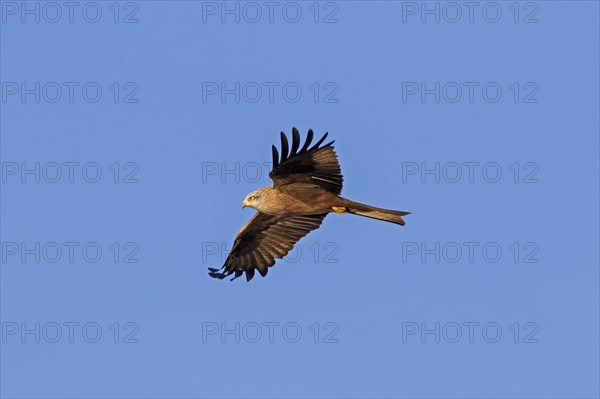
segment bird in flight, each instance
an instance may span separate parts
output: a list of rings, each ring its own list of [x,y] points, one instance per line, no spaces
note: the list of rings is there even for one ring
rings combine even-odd
[[[273,167],[269,175],[273,182],[272,186],[263,187],[248,194],[242,204],[242,208],[249,206],[258,211],[239,231],[229,254],[221,269],[209,268],[209,276],[222,279],[233,274],[232,281],[245,273],[248,282],[253,278],[256,270],[264,277],[277,258],[283,258],[301,238],[319,227],[328,213],[334,212],[340,214],[349,213],[402,225],[406,224],[402,217],[411,213],[379,208],[349,200],[340,196],[342,189],[343,178],[337,156],[332,145],[334,141],[322,145],[328,133],[311,147],[314,134],[310,129],[302,148],[299,131],[293,127],[291,149],[285,133],[281,132],[281,156],[275,146],[272,146]]]

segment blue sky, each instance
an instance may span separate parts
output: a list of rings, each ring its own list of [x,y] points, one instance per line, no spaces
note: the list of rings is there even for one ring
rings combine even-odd
[[[599,393],[599,115],[599,6],[594,1],[476,2],[472,7],[450,2],[230,2],[159,1],[75,3],[1,2],[1,135],[1,396],[6,397],[427,397],[597,397]],[[331,215],[264,279],[220,281],[208,277],[206,268],[220,266],[238,230],[255,211],[239,208],[246,193],[269,183],[270,145],[279,143],[279,133],[293,128],[331,134],[345,176],[343,196],[382,207],[412,211],[404,227],[349,215]]]

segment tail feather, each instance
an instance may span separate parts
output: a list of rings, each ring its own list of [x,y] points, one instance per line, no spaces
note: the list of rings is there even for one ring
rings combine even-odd
[[[349,200],[344,198],[339,198],[343,200],[343,205],[348,213],[350,213],[366,217],[394,223],[401,225],[405,225],[405,221],[402,217],[410,214],[410,212],[399,211],[379,208],[364,204]]]

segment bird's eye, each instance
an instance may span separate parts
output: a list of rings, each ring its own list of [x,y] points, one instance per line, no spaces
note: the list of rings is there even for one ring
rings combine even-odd
[[[256,199],[256,197],[254,196],[250,196],[249,200],[250,199],[252,201]]]

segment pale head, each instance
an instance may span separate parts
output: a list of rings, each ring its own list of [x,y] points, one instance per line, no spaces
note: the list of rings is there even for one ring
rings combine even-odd
[[[249,206],[259,211],[264,207],[263,205],[268,193],[267,193],[272,187],[263,187],[252,192],[247,195],[242,204],[242,208]]]

